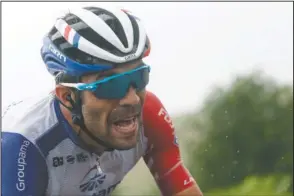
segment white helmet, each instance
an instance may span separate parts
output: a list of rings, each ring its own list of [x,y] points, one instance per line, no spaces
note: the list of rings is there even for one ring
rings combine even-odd
[[[150,43],[140,19],[136,17],[126,10],[116,9],[108,9],[97,7],[86,7],[84,8],[72,10],[63,17],[57,19],[55,24],[49,33],[45,36],[43,46],[41,50],[41,54],[49,72],[54,76],[60,72],[74,76],[79,76],[93,72],[97,72],[113,68],[115,65],[125,63],[148,56],[150,52]]]

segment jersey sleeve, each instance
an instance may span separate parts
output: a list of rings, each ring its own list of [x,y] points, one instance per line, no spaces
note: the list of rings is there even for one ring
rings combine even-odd
[[[47,187],[48,179],[47,166],[45,160],[40,152],[36,146],[30,141],[25,137],[20,134],[16,133],[6,132],[2,132],[2,136],[1,147],[2,147],[1,154],[2,163],[1,174],[1,186],[2,196],[36,196],[45,195]]]
[[[181,159],[179,147],[173,123],[168,113],[164,107],[159,99],[151,92],[147,92],[144,105],[143,113],[144,129],[145,135],[148,141],[148,145],[144,160],[149,168],[155,180],[161,191],[164,196],[168,196],[182,191],[186,189],[195,184],[195,182],[193,178],[185,167]]]

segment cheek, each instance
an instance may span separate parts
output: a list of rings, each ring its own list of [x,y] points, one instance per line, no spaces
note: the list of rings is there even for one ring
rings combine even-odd
[[[90,92],[85,92],[82,110],[85,121],[85,122],[90,123],[95,123],[95,124],[99,123],[104,124],[107,122],[107,118],[111,111],[112,105],[113,104],[108,101],[102,100],[97,99],[94,95],[89,95],[93,93]]]
[[[82,111],[85,123],[92,123],[90,124],[97,123],[95,124],[102,122],[103,122],[103,117],[105,112],[100,108],[96,108],[90,107],[86,105],[83,105]]]

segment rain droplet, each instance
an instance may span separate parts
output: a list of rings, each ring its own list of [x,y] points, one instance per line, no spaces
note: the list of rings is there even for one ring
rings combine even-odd
[[[240,153],[240,150],[237,150],[237,153]]]
[[[208,151],[206,148],[205,151]]]
[[[211,174],[211,177],[214,177],[214,174]]]
[[[226,136],[226,140],[228,137],[229,136]]]
[[[238,163],[237,159],[236,161],[235,159],[232,163],[235,165],[239,164]]]
[[[228,112],[227,110],[224,111],[226,115]]]
[[[235,178],[235,176],[232,177]]]
[[[212,144],[209,144],[209,148],[213,147],[212,146]]]
[[[201,168],[201,171],[203,171],[203,168]]]
[[[283,159],[284,159],[284,157],[280,158]]]
[[[222,168],[225,168],[225,166],[222,166]]]

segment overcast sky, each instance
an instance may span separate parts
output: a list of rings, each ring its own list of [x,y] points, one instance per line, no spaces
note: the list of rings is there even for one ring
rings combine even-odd
[[[154,3],[150,2],[128,3],[119,2],[115,3],[72,3],[68,2],[56,3],[51,2],[25,3],[18,2],[10,3],[4,2],[2,6],[2,105],[6,105],[19,99],[43,92],[47,92],[54,87],[53,79],[46,70],[40,56],[40,49],[42,42],[42,37],[50,30],[59,14],[70,8],[87,5],[115,5],[128,9],[138,16],[144,22],[146,30],[151,40],[152,47],[151,54],[145,61],[152,66],[151,79],[148,89],[156,93],[160,98],[171,114],[190,110],[200,105],[207,94],[215,84],[226,84],[232,80],[236,74],[249,72],[253,69],[260,68],[281,82],[293,83],[293,7],[292,2],[208,2]]]

